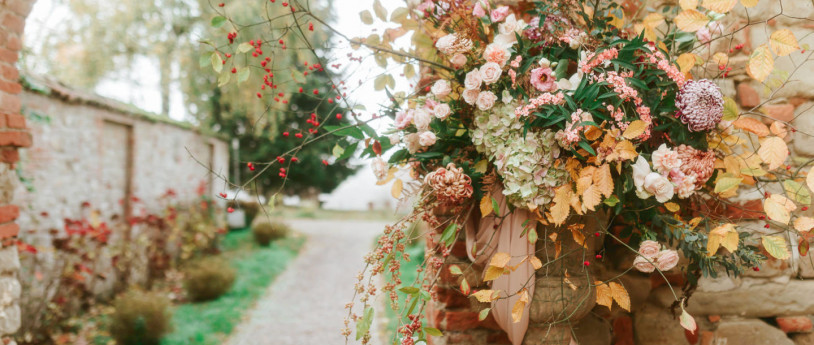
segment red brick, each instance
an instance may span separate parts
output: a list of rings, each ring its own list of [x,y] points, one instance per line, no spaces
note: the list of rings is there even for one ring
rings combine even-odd
[[[436,291],[438,298],[438,302],[443,303],[446,308],[458,308],[469,307],[471,304],[468,297],[456,289],[450,288],[445,288],[437,287]]]
[[[16,63],[19,57],[17,52],[4,48],[0,48],[0,61],[3,61],[9,63]]]
[[[632,320],[628,315],[620,316],[613,320],[613,337],[615,345],[634,345],[633,334],[633,327]]]
[[[19,79],[19,73],[18,69],[14,66],[9,64],[1,63],[0,64],[0,74],[5,80],[10,81],[18,81]]]
[[[19,94],[22,90],[22,87],[20,83],[16,81],[0,81],[0,91],[3,91],[13,95]]]
[[[487,342],[490,344],[512,344],[512,343],[508,337],[508,335],[503,331],[499,331],[487,336]]]
[[[32,0],[7,0],[5,2],[6,6],[14,12],[24,17],[28,15],[32,9],[33,3],[36,1]]]
[[[32,141],[31,134],[27,132],[15,131],[6,131],[4,132],[0,132],[0,146],[31,147]]]
[[[755,107],[760,104],[760,97],[755,89],[747,83],[740,83],[737,87],[737,94],[738,102],[741,107],[747,108],[751,108]]]
[[[5,94],[0,91],[0,112],[11,113],[20,113],[21,109],[21,102],[19,97],[15,95]]]
[[[450,249],[452,255],[461,258],[467,258],[466,241],[460,240],[454,243]]]
[[[6,120],[5,125],[10,128],[22,129],[26,128],[26,121],[24,116],[19,114],[8,114],[5,116]]]
[[[721,316],[719,315],[710,315],[709,314],[708,319],[711,323],[716,323],[720,321],[721,320]]]
[[[794,118],[794,106],[791,104],[778,104],[776,105],[767,105],[764,107],[766,112],[768,116],[776,120],[786,122],[791,122]]]
[[[11,50],[17,52],[19,52],[22,48],[22,43],[18,35],[11,35],[8,37],[8,41],[6,47]]]
[[[10,148],[6,147],[8,148],[0,148],[0,162],[9,164],[13,164],[19,161],[19,153],[17,149],[18,148]]]
[[[6,29],[19,34],[23,33],[25,25],[25,18],[17,14],[10,12],[6,12],[2,19],[2,24]]]
[[[651,284],[651,289],[654,289],[667,283],[668,283],[672,286],[680,286],[684,285],[684,275],[680,273],[664,273],[664,277],[658,274],[654,274],[650,276]],[[665,277],[667,279],[665,282]]]
[[[18,206],[14,205],[8,205],[4,206],[0,206],[0,223],[5,223],[10,222],[17,219],[19,215],[19,210]]]
[[[3,239],[12,237],[16,236],[19,232],[19,226],[15,223],[8,223],[0,225],[0,239]]]
[[[814,327],[810,318],[806,316],[792,316],[790,317],[777,317],[776,319],[778,327],[786,333],[800,333],[804,332],[806,333],[814,331]]]

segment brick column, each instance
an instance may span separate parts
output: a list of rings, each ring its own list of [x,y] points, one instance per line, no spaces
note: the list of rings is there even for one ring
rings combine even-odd
[[[21,288],[17,276],[20,265],[15,240],[20,228],[15,222],[19,214],[19,209],[13,202],[14,190],[18,181],[14,165],[19,159],[18,149],[30,146],[33,139],[26,127],[25,119],[21,114],[21,103],[19,95],[22,89],[19,80],[19,73],[16,65],[18,54],[22,47],[22,36],[26,20],[35,0],[0,0],[0,246],[0,309],[0,335],[4,344],[12,344],[13,340],[4,337],[18,330],[21,324],[20,308],[18,304],[21,292]]]

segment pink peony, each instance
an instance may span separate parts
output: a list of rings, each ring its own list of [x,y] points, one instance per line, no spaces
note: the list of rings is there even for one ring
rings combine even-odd
[[[678,253],[674,250],[663,250],[658,253],[655,258],[656,263],[657,267],[660,271],[667,271],[675,267],[679,261],[679,257]]]
[[[651,159],[654,167],[659,173],[664,174],[674,169],[679,169],[682,163],[676,151],[667,148],[666,144],[662,144],[657,150],[653,152]]]
[[[640,247],[638,253],[647,258],[652,258],[656,256],[659,252],[661,247],[659,243],[655,241],[651,240],[646,240],[641,242]]]
[[[646,273],[652,273],[655,269],[656,268],[654,264],[649,261],[653,261],[652,259],[648,259],[644,257],[640,256],[637,256],[634,260],[633,264],[634,268],[635,268],[640,271]]]
[[[412,122],[413,118],[413,110],[411,109],[406,111],[403,110],[396,113],[395,122],[395,126],[399,129],[403,129],[405,128]]]
[[[501,67],[505,66],[510,58],[511,54],[505,46],[495,43],[487,45],[483,53],[483,57],[486,61],[491,62],[497,63]]]
[[[505,19],[508,15],[511,9],[507,6],[501,6],[491,11],[490,16],[491,22],[495,23],[499,22]]]
[[[548,92],[555,91],[557,87],[555,79],[552,72],[551,68],[545,67],[546,68],[540,67],[532,70],[531,77],[531,82],[534,87],[538,90],[542,92]]]

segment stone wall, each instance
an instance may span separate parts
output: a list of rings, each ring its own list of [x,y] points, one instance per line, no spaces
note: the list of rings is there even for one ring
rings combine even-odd
[[[25,19],[31,10],[34,0],[2,0],[0,4],[0,339],[5,344],[14,343],[6,336],[17,331],[21,323],[20,309],[18,303],[21,293],[21,289],[17,277],[20,264],[14,240],[20,230],[15,220],[19,214],[19,210],[14,199],[14,191],[17,179],[14,166],[19,159],[18,148],[31,146],[32,138],[26,127],[26,122],[21,113],[21,103],[19,97],[22,88],[18,81],[19,75],[16,65],[18,53],[22,47],[22,36],[25,24]]]

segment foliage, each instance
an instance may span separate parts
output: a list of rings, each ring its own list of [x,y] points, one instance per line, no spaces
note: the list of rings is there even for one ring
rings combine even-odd
[[[221,258],[217,257],[207,257],[189,263],[184,270],[184,286],[190,300],[197,302],[216,299],[228,291],[232,286],[235,280],[236,271]]]
[[[272,221],[260,218],[252,224],[251,229],[254,240],[261,246],[268,246],[271,242],[287,236],[291,231],[288,225],[279,221]]]
[[[140,291],[136,288],[118,297],[114,302],[115,313],[111,316],[110,333],[120,345],[159,345],[162,337],[171,330],[170,320],[172,316],[169,310],[170,302],[168,298],[160,293]]]

